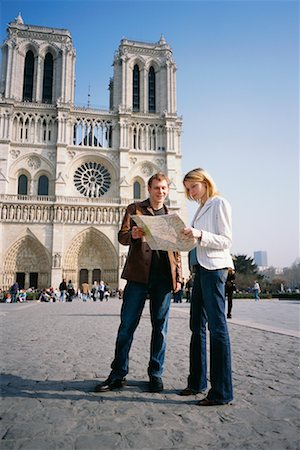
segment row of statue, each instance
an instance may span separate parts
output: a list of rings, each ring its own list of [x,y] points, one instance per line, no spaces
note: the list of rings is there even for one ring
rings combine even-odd
[[[2,204],[0,207],[0,221],[7,221],[30,222],[79,223],[112,224],[119,224],[125,212],[125,207],[87,207],[75,206],[33,205],[10,205]]]

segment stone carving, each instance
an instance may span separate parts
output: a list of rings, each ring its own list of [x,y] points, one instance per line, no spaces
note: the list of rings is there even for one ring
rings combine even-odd
[[[29,167],[35,170],[39,168],[41,165],[41,161],[37,156],[33,156],[28,158],[27,163]]]
[[[14,159],[18,158],[19,154],[20,156],[20,151],[18,150],[14,150],[14,149],[10,151],[10,153],[13,159],[14,157]]]
[[[61,266],[61,254],[59,253],[55,253],[53,256],[52,260],[52,264],[53,268],[60,268]]]
[[[56,160],[55,159],[55,152],[54,151],[50,152],[50,150],[47,155],[48,155],[48,158],[52,161]]]
[[[150,177],[153,172],[153,168],[151,164],[149,163],[144,163],[141,168],[141,171],[145,176]]]

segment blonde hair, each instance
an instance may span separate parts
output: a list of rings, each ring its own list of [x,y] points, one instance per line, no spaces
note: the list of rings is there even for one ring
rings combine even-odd
[[[208,198],[213,197],[219,195],[216,185],[212,178],[204,169],[200,168],[196,168],[188,172],[184,177],[183,182],[185,190],[186,197],[191,200],[195,200],[189,195],[189,192],[185,186],[185,181],[198,182],[205,183],[207,188],[207,194]]]

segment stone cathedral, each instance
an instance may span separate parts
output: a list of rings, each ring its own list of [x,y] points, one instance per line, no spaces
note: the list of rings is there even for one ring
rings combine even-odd
[[[147,198],[147,181],[152,174],[161,171],[169,175],[171,183],[168,204],[171,212],[178,212],[185,221],[187,216],[182,181],[180,144],[182,121],[176,111],[176,66],[171,49],[163,36],[155,44],[122,39],[118,49],[113,58],[113,74],[109,84],[109,106],[106,110],[78,107],[74,104],[75,92],[75,67],[76,53],[70,32],[65,29],[26,25],[20,15],[8,24],[7,37],[2,46],[2,57],[0,91],[0,288],[8,288],[15,279],[24,288],[38,288],[57,287],[63,278],[72,280],[76,288],[84,282],[92,283],[103,280],[113,288],[123,287],[124,281],[119,278],[129,249],[118,243],[117,236],[126,207],[129,203]]]

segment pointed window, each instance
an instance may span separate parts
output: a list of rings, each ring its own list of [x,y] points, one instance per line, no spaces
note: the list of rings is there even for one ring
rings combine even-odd
[[[18,181],[18,194],[21,195],[27,195],[28,189],[28,179],[26,175],[23,174],[19,176]]]
[[[34,65],[34,56],[32,51],[28,51],[25,58],[24,74],[23,85],[23,101],[32,101],[33,97],[33,87]]]
[[[45,58],[44,65],[43,87],[43,91],[42,100],[43,103],[51,103],[52,101],[53,76],[53,57],[51,53],[47,53]]]
[[[38,195],[46,195],[47,197],[49,190],[49,180],[47,176],[43,175],[39,177],[38,184]]]
[[[155,113],[156,109],[155,87],[156,83],[155,82],[155,71],[153,67],[151,66],[149,71],[148,80],[148,109],[150,113]]]
[[[134,199],[141,199],[141,186],[139,182],[137,181],[135,181],[133,187],[133,191]]]
[[[138,65],[135,65],[133,71],[133,111],[135,111],[136,112],[140,110],[140,71]]]

